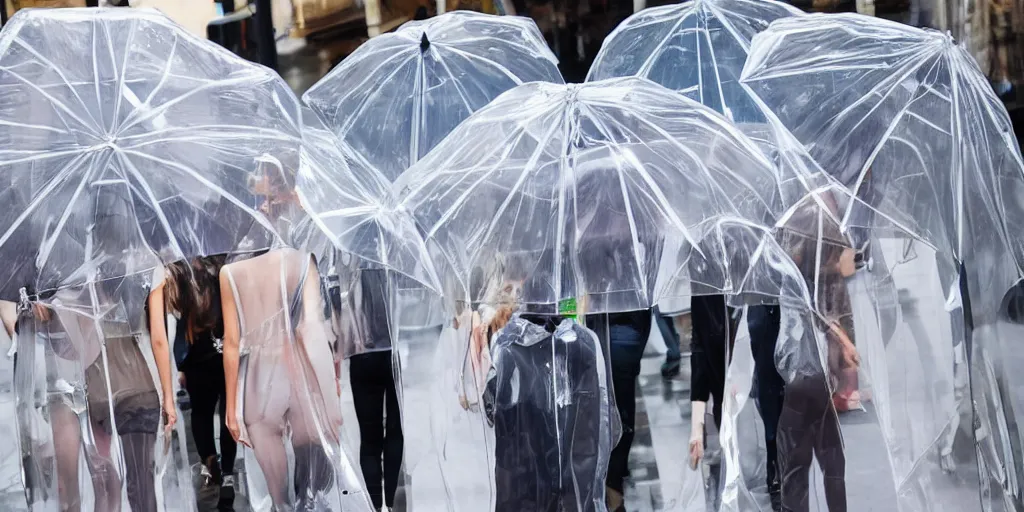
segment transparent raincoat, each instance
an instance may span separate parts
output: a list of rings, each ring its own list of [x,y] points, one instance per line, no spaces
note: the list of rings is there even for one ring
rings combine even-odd
[[[184,446],[184,420],[169,430],[161,413],[162,390],[172,388],[173,361],[158,361],[146,327],[147,292],[165,281],[164,264],[226,253],[252,255],[289,242],[297,204],[293,188],[303,146],[300,103],[279,76],[192,36],[157,12],[131,9],[61,9],[20,11],[0,34],[0,62],[5,90],[15,99],[0,109],[0,135],[6,143],[0,163],[8,208],[0,220],[0,255],[10,263],[3,272],[3,296],[23,302],[17,346],[24,355],[15,370],[20,455],[25,476],[23,493],[32,509],[191,510],[196,503]],[[253,281],[278,293],[276,316],[264,313],[274,304],[252,303],[249,295],[222,292],[235,313],[248,312],[243,347],[306,349],[313,356],[284,358],[289,364],[267,368],[248,364],[254,378],[287,374],[274,389],[296,390],[298,417],[298,451],[283,461],[300,468],[293,479],[300,500],[364,500],[358,476],[345,473],[345,460],[331,427],[337,423],[337,400],[322,399],[338,392],[321,367],[297,362],[323,360],[318,351],[330,352],[330,339],[299,314],[293,324],[272,320],[321,302],[318,295],[300,295],[308,257],[291,256],[265,265],[281,279],[265,280],[266,273],[233,272],[238,290],[249,290]],[[280,403],[270,400],[247,409],[261,411],[259,425],[271,424]],[[251,452],[244,450],[251,462],[241,472],[249,478],[261,474]],[[284,443],[260,452],[272,459],[284,452]],[[168,362],[172,370],[158,377],[157,367]],[[247,492],[256,504],[269,494]],[[281,489],[274,480],[263,488]],[[299,297],[298,307],[285,299]]]
[[[662,297],[718,292],[770,303],[785,295],[804,312],[810,303],[802,280],[776,242],[771,228],[784,208],[775,172],[754,143],[714,112],[645,79],[619,79],[574,86],[530,84],[511,90],[469,118],[437,148],[396,182],[405,206],[417,220],[455,313],[436,351],[431,405],[436,451],[429,465],[445,486],[449,506],[468,510],[489,496],[496,510],[553,506],[574,510],[603,510],[603,491],[581,485],[568,491],[561,476],[528,479],[500,472],[507,443],[531,447],[539,461],[546,456],[563,471],[578,471],[578,481],[593,481],[582,460],[607,460],[620,433],[630,432],[632,424],[619,424],[611,384],[612,362],[608,351],[617,312],[643,317]],[[570,426],[558,422],[566,408],[578,406],[557,401],[564,390],[589,385],[596,401],[610,407],[602,417],[611,436],[604,437],[604,423]],[[540,421],[546,428],[520,429],[519,439],[505,437],[487,413],[496,396],[515,404],[516,421]],[[583,319],[589,329],[570,342],[560,338],[575,322],[559,324],[559,316]],[[544,431],[555,440],[576,439],[582,452],[566,452],[556,443],[545,444]],[[583,350],[592,373],[577,373],[569,363]],[[530,414],[523,408],[538,403],[552,404]],[[581,342],[597,344],[595,348],[567,347]],[[535,356],[549,363],[528,362]]]
[[[303,100],[322,118],[329,128],[391,181],[433,148],[464,119],[503,92],[519,84],[535,81],[563,83],[556,60],[534,22],[529,18],[487,15],[466,11],[455,11],[426,20],[406,23],[395,32],[376,37],[361,46],[303,95]]]
[[[325,238],[327,245],[319,264],[327,279],[325,288],[331,304],[330,326],[336,339],[335,356],[341,375],[342,405],[348,415],[345,430],[351,444],[359,446],[359,463],[373,504],[391,504],[403,463],[410,467],[420,451],[431,445],[416,436],[428,433],[429,418],[419,406],[430,401],[415,393],[403,395],[401,381],[430,380],[429,354],[422,353],[424,341],[436,336],[440,306],[439,284],[429,254],[411,216],[400,206],[391,191],[391,183],[347,145],[310,116],[304,133],[307,144],[297,182],[298,197],[316,228],[312,238]],[[402,418],[413,427],[409,443],[403,443]]]
[[[854,15],[779,20],[755,38],[742,78],[821,167],[846,189],[839,213],[842,231],[861,235],[867,267],[889,268],[895,293],[873,296],[877,306],[886,300],[896,308],[895,343],[873,349],[873,387],[883,443],[892,464],[893,485],[884,487],[900,510],[1018,510],[1022,509],[1018,380],[1012,370],[1018,352],[1010,341],[1019,338],[1019,317],[1013,305],[1021,282],[1021,223],[1024,167],[1006,112],[969,54],[945,34]],[[872,338],[858,335],[857,347]]]

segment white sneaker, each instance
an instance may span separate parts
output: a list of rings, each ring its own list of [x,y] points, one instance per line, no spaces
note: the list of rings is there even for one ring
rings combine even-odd
[[[222,477],[222,481],[221,486],[224,487],[233,487],[234,485],[234,479],[233,475],[225,475]]]

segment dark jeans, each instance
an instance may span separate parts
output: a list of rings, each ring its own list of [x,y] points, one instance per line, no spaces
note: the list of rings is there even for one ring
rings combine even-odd
[[[673,317],[661,314],[659,308],[655,307],[653,313],[658,328],[667,348],[666,355],[666,361],[677,361],[681,359],[681,355],[680,338],[675,326]]]
[[[781,475],[782,505],[784,512],[807,512],[809,508],[809,474],[816,459],[824,477],[825,498],[829,512],[846,512],[845,461],[842,436],[838,419],[824,373],[813,376],[800,376],[787,385],[784,406],[778,427],[779,466]]]
[[[197,452],[204,464],[209,457],[217,455],[214,433],[214,412],[218,412],[220,416],[220,429],[221,469],[224,474],[233,474],[233,466],[235,461],[237,448],[236,443],[227,429],[225,407],[225,377],[222,357],[212,357],[205,361],[188,364],[185,369],[186,386],[192,406],[191,419],[191,429]]]
[[[767,449],[767,478],[769,486],[778,478],[778,453],[776,441],[776,433],[782,412],[785,384],[775,365],[775,350],[780,328],[780,311],[778,306],[750,306],[747,312],[747,319],[754,364],[754,390],[757,396],[757,403],[760,414],[765,426],[765,437]]]
[[[616,403],[622,426],[622,435],[610,455],[607,482],[608,487],[622,493],[624,488],[624,480],[628,473],[629,454],[635,434],[636,394],[637,381],[641,367],[641,362],[646,345],[646,340],[642,345],[610,343],[610,350],[613,389]]]
[[[387,350],[364,353],[350,358],[350,377],[354,406],[360,431],[360,465],[366,485],[375,509],[380,509],[382,505],[393,506],[399,480],[403,455],[404,441],[396,387],[392,367],[392,351]]]

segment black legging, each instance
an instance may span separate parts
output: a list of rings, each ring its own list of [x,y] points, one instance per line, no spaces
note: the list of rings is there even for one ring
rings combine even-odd
[[[778,453],[776,437],[780,416],[782,412],[785,383],[778,371],[775,362],[775,350],[781,326],[779,306],[750,306],[747,311],[747,320],[752,354],[754,361],[754,376],[756,387],[758,409],[765,426],[767,481],[769,488],[778,480]]]
[[[734,309],[727,307],[724,295],[708,295],[706,296],[694,296],[691,300],[692,337],[691,350],[691,401],[708,403],[713,398],[712,411],[716,429],[721,427],[726,372],[731,357],[737,324],[733,319]]]
[[[192,406],[192,414],[191,429],[196,448],[201,460],[205,463],[209,457],[217,455],[214,433],[214,412],[218,412],[220,416],[220,442],[221,456],[220,467],[223,474],[228,475],[233,474],[233,467],[236,456],[237,446],[226,426],[225,401],[225,377],[222,357],[211,357],[203,361],[188,363],[183,370],[185,374],[186,386]]]
[[[777,433],[779,464],[781,476],[782,506],[784,512],[807,512],[809,508],[809,474],[813,463],[816,458],[824,477],[825,497],[829,512],[843,512],[847,510],[845,486],[845,459],[839,422],[823,372],[814,376],[799,375],[785,386],[785,396]]]
[[[360,431],[360,465],[373,506],[379,510],[382,505],[393,507],[401,469],[404,441],[396,387],[392,369],[392,352],[388,350],[371,352],[353,356],[350,361],[350,377],[354,406]]]

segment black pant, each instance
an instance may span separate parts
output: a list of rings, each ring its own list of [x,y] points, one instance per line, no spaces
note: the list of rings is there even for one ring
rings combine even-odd
[[[225,474],[232,474],[237,448],[236,443],[230,434],[226,425],[226,414],[225,377],[222,357],[210,357],[203,361],[186,363],[184,370],[192,411],[191,416],[191,427],[196,449],[204,464],[209,457],[217,455],[214,436],[214,414],[216,410],[219,414],[221,423],[220,427],[221,471]]]
[[[748,328],[754,362],[755,391],[757,395],[757,405],[765,427],[765,437],[767,449],[767,478],[769,487],[776,481],[778,473],[778,453],[776,439],[776,433],[782,412],[785,383],[778,371],[775,362],[775,350],[780,330],[780,310],[778,306],[750,306],[747,312]]]
[[[735,310],[726,305],[725,297],[721,295],[705,295],[691,298],[692,341],[691,346],[691,401],[708,403],[713,397],[712,412],[716,428],[721,428],[722,414],[722,405],[724,401],[725,379],[727,368],[731,357],[737,324],[732,318]]]
[[[787,384],[784,405],[778,428],[779,467],[781,475],[783,512],[807,512],[809,508],[809,475],[813,462],[816,458],[824,477],[825,497],[829,512],[846,512],[845,459],[839,422],[825,377],[824,373],[814,376],[798,376],[794,381]]]
[[[610,343],[610,349],[612,381],[616,405],[622,425],[622,435],[610,454],[607,481],[608,487],[621,493],[624,489],[624,479],[629,474],[628,464],[630,451],[635,435],[636,393],[637,380],[641,370],[641,362],[646,345],[646,339],[642,345]]]
[[[392,367],[392,352],[388,350],[365,353],[350,358],[350,377],[354,406],[360,431],[360,466],[374,507],[379,510],[382,505],[393,506],[401,469],[404,442],[396,387]]]

